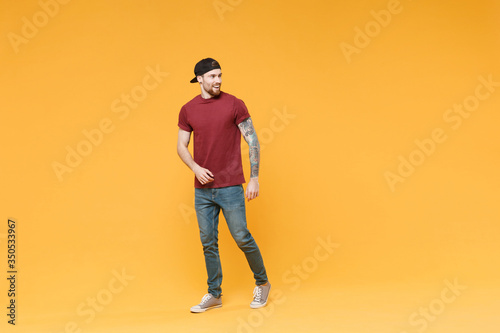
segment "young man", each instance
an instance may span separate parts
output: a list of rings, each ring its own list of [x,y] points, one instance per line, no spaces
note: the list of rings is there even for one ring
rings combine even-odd
[[[249,113],[243,101],[231,95],[221,91],[221,68],[218,62],[210,58],[206,58],[197,63],[194,71],[196,76],[190,83],[199,83],[201,93],[183,106],[179,114],[179,125],[177,152],[182,161],[195,173],[195,206],[208,276],[208,292],[202,299],[201,303],[191,308],[191,312],[197,313],[222,306],[221,297],[222,274],[218,246],[218,229],[219,215],[221,208],[231,234],[239,247],[244,253],[256,281],[253,300],[249,306],[257,309],[266,305],[271,286],[268,280],[261,253],[254,239],[247,228],[245,206],[245,196],[249,202],[260,194],[258,180],[260,156],[260,146]],[[242,185],[245,181],[242,167],[240,143],[242,134],[249,146],[251,177],[244,194]],[[188,149],[192,131],[194,135],[194,160]]]

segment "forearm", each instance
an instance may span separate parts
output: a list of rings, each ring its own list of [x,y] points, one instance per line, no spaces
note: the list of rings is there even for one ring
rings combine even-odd
[[[260,156],[260,146],[255,129],[254,129],[251,118],[247,118],[238,125],[239,128],[245,140],[249,146],[249,153],[251,173],[250,180],[246,189],[245,195],[248,201],[255,199],[259,194],[259,185],[258,178],[259,174]]]
[[[260,156],[260,146],[258,138],[251,119],[250,117],[239,124],[238,126],[245,140],[249,146],[249,153],[251,174],[251,178],[258,178],[259,174]]]
[[[182,145],[178,145],[177,150],[177,152],[182,161],[193,171],[194,171],[194,169],[197,165],[187,147]]]
[[[259,174],[260,162],[260,145],[257,137],[255,133],[251,139],[248,143],[249,147],[249,151],[250,167],[251,173],[250,177],[253,178],[258,178]]]

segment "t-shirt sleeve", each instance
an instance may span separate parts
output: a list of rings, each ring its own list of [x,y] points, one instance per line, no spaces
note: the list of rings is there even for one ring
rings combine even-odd
[[[238,125],[243,121],[248,118],[250,117],[250,115],[246,106],[242,100],[236,98],[234,103],[235,113],[235,124]]]
[[[178,127],[185,131],[192,132],[193,130],[189,123],[187,119],[187,112],[185,107],[182,107],[180,112],[179,114]]]

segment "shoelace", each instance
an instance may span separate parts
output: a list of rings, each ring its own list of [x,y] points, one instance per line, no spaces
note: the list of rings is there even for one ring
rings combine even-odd
[[[207,294],[203,296],[201,303],[202,304],[206,303],[206,302],[212,298],[212,295],[211,294]]]
[[[260,286],[256,286],[254,289],[253,296],[254,294],[254,301],[259,302],[260,302],[260,300],[262,293],[262,288]]]

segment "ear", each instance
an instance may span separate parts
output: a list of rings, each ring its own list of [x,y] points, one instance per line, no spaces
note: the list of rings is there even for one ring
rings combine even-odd
[[[202,76],[197,76],[197,79],[199,83],[202,83]]]

